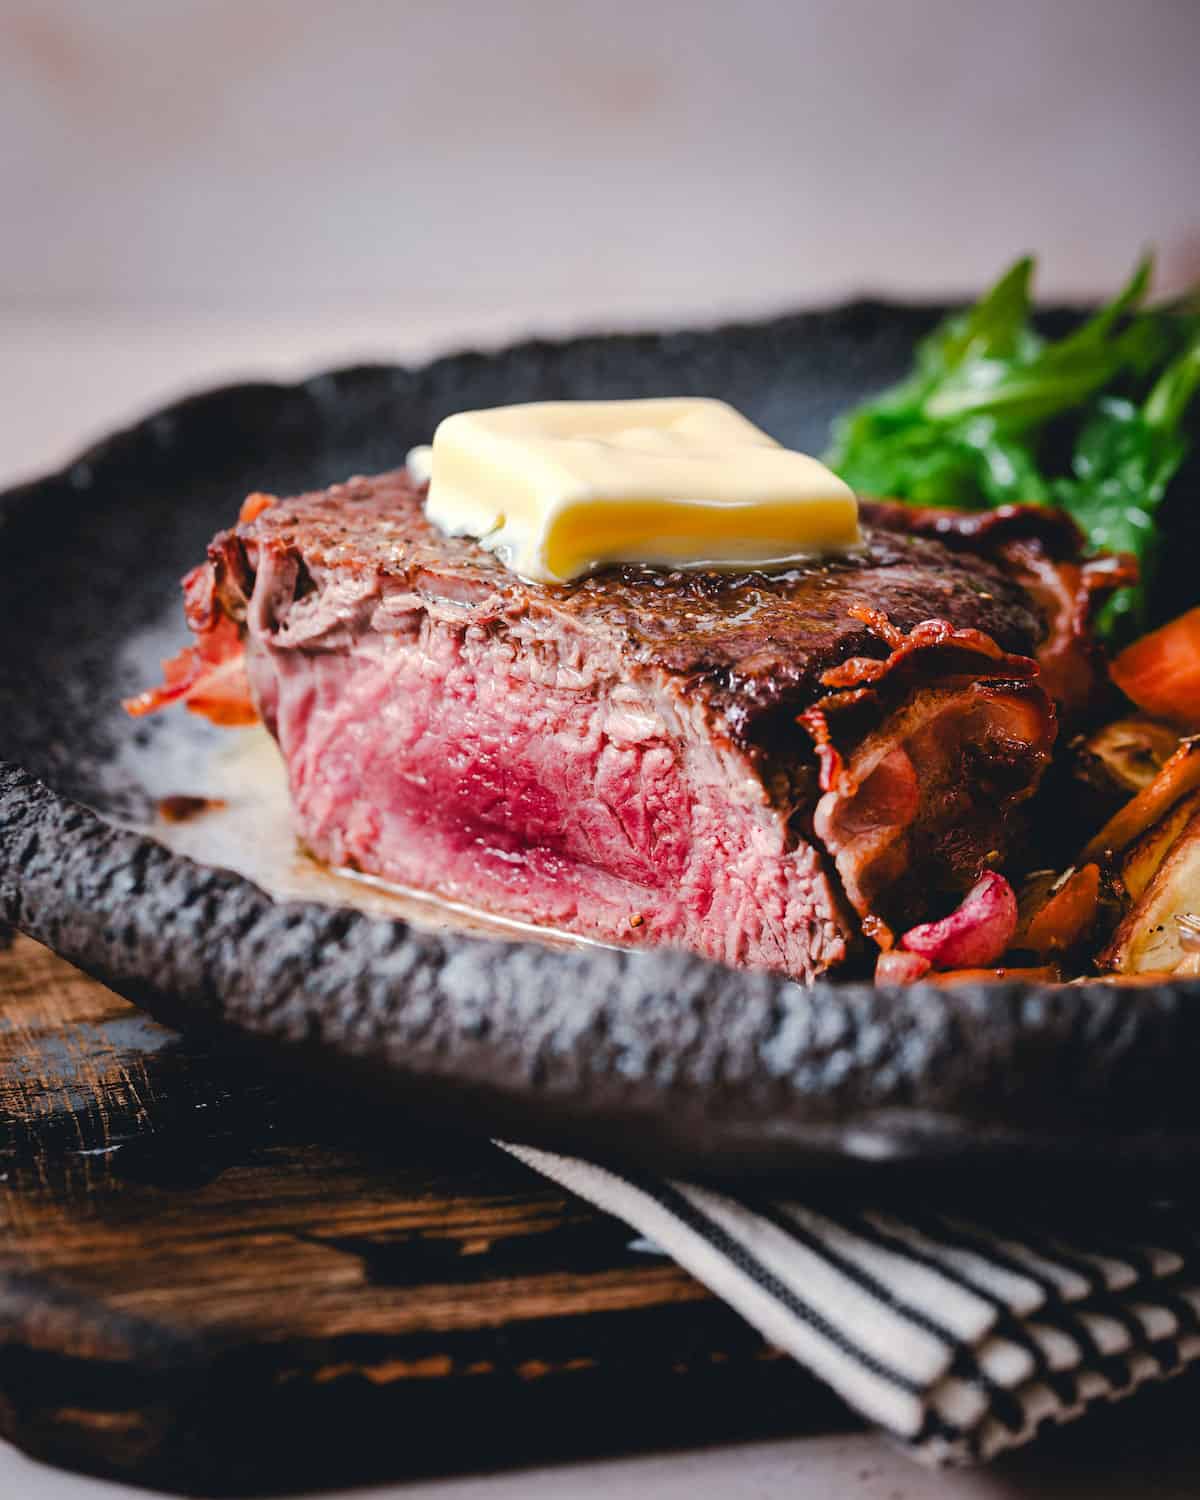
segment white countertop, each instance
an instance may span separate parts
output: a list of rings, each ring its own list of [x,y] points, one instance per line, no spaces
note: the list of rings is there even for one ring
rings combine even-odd
[[[1193,1500],[1200,1491],[1200,1435],[1184,1421],[1155,1419],[1164,1400],[1153,1393],[982,1472],[927,1473],[884,1441],[867,1434],[781,1441],[479,1477],[359,1489],[356,1500],[561,1500],[606,1500],[614,1492],[663,1500],[722,1500],[734,1494],[766,1500],[1015,1500],[1019,1496],[1130,1500],[1153,1493],[1157,1500]],[[0,319],[0,487],[65,461],[83,444],[189,390],[244,377],[288,378],[358,357],[415,360],[460,345],[493,342],[531,325],[520,309],[509,308],[488,318],[380,317],[359,314],[308,326],[273,321],[75,317]],[[49,1470],[0,1443],[0,1498],[10,1500],[125,1500],[148,1493]],[[546,317],[544,307],[537,325],[543,332],[567,327],[570,317]]]

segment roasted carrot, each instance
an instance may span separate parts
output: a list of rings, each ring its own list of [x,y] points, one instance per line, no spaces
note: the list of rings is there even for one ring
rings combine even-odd
[[[1039,954],[1067,952],[1078,944],[1095,922],[1100,895],[1100,869],[1095,863],[1089,863],[1072,872],[1030,920],[1023,935],[1018,935],[1017,946]]]
[[[1085,847],[1080,857],[1081,864],[1101,859],[1106,853],[1122,851],[1150,827],[1184,796],[1200,787],[1200,739],[1183,740],[1178,749],[1165,763],[1152,782],[1115,813]]]
[[[1200,607],[1196,607],[1134,642],[1120,653],[1111,664],[1110,673],[1117,686],[1144,712],[1190,730],[1200,730]]]
[[[928,974],[924,982],[932,985],[945,986],[960,983],[987,981],[1015,981],[1031,984],[1062,983],[1062,973],[1055,964],[1032,967],[1013,967],[967,968]]]

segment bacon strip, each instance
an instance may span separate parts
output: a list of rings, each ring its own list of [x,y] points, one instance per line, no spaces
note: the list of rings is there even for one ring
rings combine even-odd
[[[979,671],[974,661],[968,669],[973,675],[1025,680],[1037,676],[1038,664],[1028,657],[1006,653],[990,635],[978,630],[956,628],[945,620],[934,618],[919,623],[907,633],[894,626],[883,612],[864,606],[854,605],[848,611],[891,649],[889,656],[882,660],[871,657],[854,657],[823,673],[821,679],[823,685],[838,691],[879,683],[919,652],[935,649],[959,650],[999,665],[1000,670]]]
[[[216,600],[213,570],[207,563],[192,570],[184,580],[186,618],[197,639],[163,664],[163,685],[124,700],[123,707],[133,717],[143,717],[173,702],[181,701],[188,709],[225,728],[252,724],[258,719],[244,665],[244,644],[239,626],[221,610]]]
[[[1137,561],[1125,554],[1105,556],[1083,562],[1051,559],[1043,550],[1029,541],[1010,541],[999,552],[1013,574],[1039,606],[1047,622],[1047,635],[1037,649],[1042,685],[1059,707],[1060,716],[1076,720],[1085,719],[1103,698],[1105,685],[1104,655],[1091,633],[1090,623],[1098,607],[1116,588],[1138,581]]]
[[[853,657],[821,674],[822,685],[833,690],[795,720],[812,736],[820,770],[819,786],[824,793],[834,789],[844,768],[843,759],[834,742],[828,715],[873,700],[878,686],[898,671],[918,664],[919,657],[931,651],[964,655],[965,660],[950,662],[964,676],[974,680],[1001,679],[1011,681],[1030,681],[1039,675],[1038,663],[1031,658],[1005,652],[990,635],[978,630],[957,628],[942,619],[933,618],[919,623],[906,633],[894,625],[884,612],[856,604],[847,611],[890,648],[887,658]]]
[[[1061,720],[1086,720],[1102,704],[1106,682],[1105,659],[1091,633],[1091,622],[1101,604],[1114,590],[1138,580],[1138,563],[1130,554],[1107,554],[1084,560],[1084,536],[1066,513],[1038,505],[1008,505],[977,512],[910,506],[896,502],[865,500],[859,505],[864,522],[915,535],[935,537],[949,548],[991,558],[1025,589],[1043,616],[1047,631],[1036,652],[1043,687],[1057,705]]]

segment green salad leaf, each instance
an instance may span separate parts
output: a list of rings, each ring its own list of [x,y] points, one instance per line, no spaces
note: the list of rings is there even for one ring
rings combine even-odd
[[[975,306],[945,320],[917,346],[912,372],[904,380],[848,413],[836,425],[828,463],[859,492],[919,503],[979,509],[1015,502],[1059,505],[1079,522],[1092,548],[1134,552],[1143,566],[1143,582],[1114,596],[1098,623],[1102,633],[1119,638],[1141,625],[1158,542],[1156,511],[1193,442],[1186,420],[1200,381],[1200,300],[1143,310],[1153,271],[1152,256],[1144,256],[1116,297],[1067,336],[1049,341],[1033,325],[1030,292],[1034,262],[1029,256],[1016,262]]]

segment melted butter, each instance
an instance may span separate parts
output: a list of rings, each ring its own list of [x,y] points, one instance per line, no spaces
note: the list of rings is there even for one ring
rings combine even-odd
[[[847,550],[860,544],[857,498],[846,484],[815,458],[783,447],[725,403],[708,399],[674,398],[636,401],[538,403],[459,413],[440,422],[431,448],[414,449],[407,460],[415,478],[430,485],[426,508],[429,519],[447,534],[473,536],[514,572],[535,582],[565,582],[615,562],[709,570],[785,568],[817,555]]]

